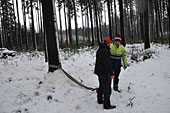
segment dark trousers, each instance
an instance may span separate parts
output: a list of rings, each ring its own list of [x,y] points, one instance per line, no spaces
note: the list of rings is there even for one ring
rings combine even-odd
[[[107,78],[106,80],[106,77],[105,77],[101,75],[99,76],[98,77],[99,83],[99,87],[97,95],[97,98],[98,102],[103,102],[104,107],[108,107],[112,104],[110,104],[111,88],[111,77],[107,77]]]
[[[113,87],[118,87],[119,80],[119,76],[121,69],[115,69],[114,72],[115,77],[114,80]]]

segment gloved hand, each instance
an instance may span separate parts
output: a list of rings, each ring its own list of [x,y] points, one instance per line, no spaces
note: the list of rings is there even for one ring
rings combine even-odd
[[[124,65],[123,69],[124,67],[124,71],[128,66]]]

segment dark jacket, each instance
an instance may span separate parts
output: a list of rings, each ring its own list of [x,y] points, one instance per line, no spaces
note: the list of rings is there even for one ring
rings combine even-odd
[[[100,45],[99,43],[99,49],[97,50],[96,59],[95,69],[94,73],[98,75],[98,76],[103,75],[112,75],[113,71],[112,69],[112,65],[110,55],[110,47],[108,47],[105,43],[101,43]]]

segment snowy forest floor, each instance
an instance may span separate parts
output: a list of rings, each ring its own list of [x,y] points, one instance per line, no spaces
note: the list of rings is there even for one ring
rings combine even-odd
[[[146,50],[143,50],[143,44],[135,44],[126,46],[128,63],[129,63],[129,67],[125,70],[122,69],[120,76],[120,88],[123,92],[119,93],[112,90],[111,103],[117,106],[117,108],[113,110],[104,110],[102,105],[98,105],[96,101],[96,93],[92,91],[87,90],[80,87],[67,78],[61,70],[58,70],[53,73],[47,73],[48,66],[45,62],[43,53],[39,52],[33,53],[18,53],[18,55],[14,57],[9,57],[6,59],[0,59],[0,113],[105,113],[103,112],[112,113],[110,112],[119,113],[170,113],[169,104],[170,106],[170,49],[165,45],[156,44],[152,44],[150,49]],[[87,86],[96,87],[98,86],[97,76],[93,73],[94,71],[96,48],[84,48],[79,50],[79,52],[71,52],[60,50],[60,57],[63,68],[75,78]],[[149,59],[143,60],[148,57],[150,57]]]

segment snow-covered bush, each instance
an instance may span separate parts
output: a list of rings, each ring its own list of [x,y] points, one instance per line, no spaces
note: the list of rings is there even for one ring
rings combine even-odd
[[[16,55],[16,51],[10,50],[9,50],[6,48],[0,48],[0,58],[7,58],[8,56],[12,56],[12,57]]]

